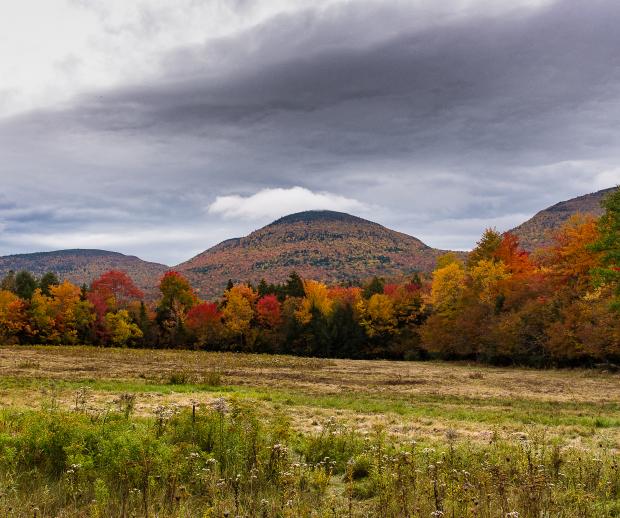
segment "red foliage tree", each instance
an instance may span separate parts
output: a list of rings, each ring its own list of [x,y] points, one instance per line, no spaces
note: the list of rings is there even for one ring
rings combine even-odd
[[[217,304],[209,302],[203,302],[191,308],[187,314],[186,321],[186,326],[196,337],[199,343],[203,345],[217,338],[221,332],[222,326],[222,314],[218,309]]]
[[[278,299],[275,295],[266,295],[257,302],[256,309],[259,321],[262,326],[270,328],[275,328],[281,323],[281,305]]]
[[[103,300],[111,310],[123,309],[127,308],[131,301],[143,299],[144,294],[134,283],[132,279],[123,271],[112,270],[105,273],[91,284],[90,293],[96,298]]]
[[[516,275],[523,274],[528,274],[532,272],[533,266],[529,258],[529,254],[520,248],[518,237],[510,233],[507,233],[502,236],[502,240],[498,247],[494,253],[494,258],[502,261],[506,266],[509,272]]]

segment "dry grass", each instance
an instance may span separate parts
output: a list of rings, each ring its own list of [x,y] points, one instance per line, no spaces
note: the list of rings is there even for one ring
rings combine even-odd
[[[475,366],[453,363],[329,360],[278,356],[163,350],[127,350],[86,347],[0,347],[0,406],[37,408],[52,397],[62,406],[70,407],[75,404],[75,392],[81,385],[90,386],[88,404],[95,409],[111,405],[120,392],[137,392],[135,412],[149,415],[157,405],[172,403],[188,406],[192,400],[204,403],[225,393],[255,401],[256,407],[266,413],[284,409],[299,430],[317,430],[325,418],[334,415],[354,428],[363,431],[382,426],[394,437],[405,439],[444,435],[450,428],[477,441],[486,441],[495,432],[515,434],[533,426],[544,428],[546,432],[585,446],[602,442],[620,447],[620,375],[592,370],[540,370]],[[212,379],[218,379],[222,386],[207,387]],[[169,385],[171,380],[181,380],[181,385]]]

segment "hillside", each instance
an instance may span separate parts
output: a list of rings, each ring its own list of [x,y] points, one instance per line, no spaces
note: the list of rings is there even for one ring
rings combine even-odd
[[[263,277],[269,282],[283,282],[293,269],[304,277],[334,282],[368,278],[374,275],[386,276],[399,275],[416,271],[429,271],[433,268],[436,258],[444,252],[430,247],[414,237],[388,229],[378,224],[348,214],[330,211],[308,211],[286,216],[244,237],[224,241],[176,267],[177,270],[188,276],[194,286],[198,288],[202,296],[219,294],[228,280],[257,282]]]
[[[539,247],[549,244],[549,237],[550,231],[558,228],[576,212],[592,214],[599,217],[603,212],[600,203],[610,193],[615,190],[615,187],[602,190],[565,201],[560,202],[537,213],[533,217],[510,231],[518,237],[521,245],[526,250],[531,251]]]
[[[161,264],[144,261],[134,256],[128,256],[120,253],[101,250],[83,249],[74,249],[49,252],[42,252],[27,254],[12,255],[0,257],[0,275],[4,276],[10,270],[18,271],[23,270],[29,271],[38,277],[49,271],[56,273],[60,279],[66,279],[78,285],[88,284],[102,274],[112,269],[123,271],[129,275],[140,288],[148,294],[153,293],[159,279],[168,267]]]

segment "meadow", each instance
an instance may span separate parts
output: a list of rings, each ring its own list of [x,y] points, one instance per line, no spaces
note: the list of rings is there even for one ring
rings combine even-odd
[[[556,517],[620,516],[620,374],[598,370],[542,370],[493,367],[460,363],[342,360],[215,352],[46,346],[42,347],[8,346],[0,348],[0,516],[20,516],[307,517]]]

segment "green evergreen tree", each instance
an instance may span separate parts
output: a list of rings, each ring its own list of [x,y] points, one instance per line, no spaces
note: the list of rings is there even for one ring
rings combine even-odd
[[[607,285],[612,287],[615,296],[613,301],[612,306],[616,311],[620,312],[620,187],[605,198],[602,205],[605,210],[604,214],[599,218],[598,227],[600,238],[592,246],[593,251],[602,252],[601,262],[601,266],[592,271],[594,281],[597,286]]]
[[[293,297],[305,297],[305,291],[303,281],[299,275],[294,271],[290,273],[289,277],[286,282],[286,295]]]
[[[372,295],[377,294],[382,294],[384,290],[384,285],[385,283],[383,279],[376,276],[371,279],[371,281],[364,287],[363,294],[364,298],[369,299]]]
[[[44,295],[49,296],[50,294],[50,287],[55,286],[60,284],[59,280],[56,274],[52,272],[46,272],[41,278],[39,282],[39,286],[41,291]]]
[[[259,297],[263,297],[268,294],[270,293],[269,285],[267,283],[264,278],[262,278],[259,283],[257,287],[257,292],[259,296]]]
[[[20,271],[15,277],[15,292],[18,296],[24,300],[30,300],[34,292],[37,287],[37,281],[31,273],[27,271]]]

